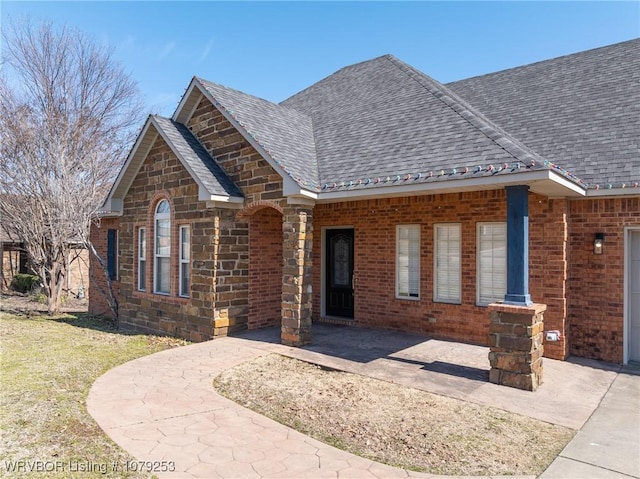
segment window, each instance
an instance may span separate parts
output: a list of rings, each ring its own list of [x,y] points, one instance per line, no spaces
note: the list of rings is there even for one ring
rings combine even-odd
[[[179,295],[185,297],[189,297],[190,260],[190,226],[180,226],[180,247],[179,270],[179,282],[180,288]]]
[[[142,291],[146,291],[146,232],[145,228],[139,228],[138,233],[138,290]]]
[[[404,299],[419,299],[419,272],[420,250],[420,225],[397,225],[396,266],[396,297]]]
[[[107,236],[107,270],[110,280],[117,280],[117,267],[118,245],[118,231],[115,229],[108,229]]]
[[[170,207],[167,200],[162,200],[157,204],[155,215],[155,237],[154,292],[162,294],[170,294],[170,265],[171,243],[171,234]]]
[[[457,303],[461,303],[461,228],[460,224],[437,224],[434,228],[434,245],[435,249],[434,258],[434,301],[440,302]]]
[[[479,223],[477,232],[478,238],[477,261],[477,303],[480,305],[486,305],[492,302],[504,300],[506,292],[506,223]]]

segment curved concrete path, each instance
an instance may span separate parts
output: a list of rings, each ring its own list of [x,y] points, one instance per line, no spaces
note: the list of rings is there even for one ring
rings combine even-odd
[[[113,440],[140,461],[165,461],[167,465],[175,464],[175,472],[155,472],[160,478],[241,478],[245,479],[310,478],[356,479],[428,478],[439,477],[392,467],[347,453],[313,439],[240,406],[216,393],[212,386],[212,379],[222,371],[247,360],[269,353],[267,349],[254,347],[250,341],[227,337],[211,341],[165,351],[129,362],[110,370],[95,382],[87,398],[88,411]]]
[[[274,352],[330,367],[394,382],[468,401],[494,406],[579,430],[576,436],[541,477],[545,479],[614,478],[640,477],[640,405],[640,376],[614,365],[587,360],[561,362],[548,360],[545,364],[545,382],[535,394],[487,383],[487,348],[434,340],[419,336],[355,328],[337,329],[314,324],[314,345],[307,348],[290,348],[280,344],[277,328],[255,331],[239,337],[228,337],[165,351],[135,360],[110,370],[95,382],[87,398],[88,411],[112,439],[140,461],[154,461],[176,470],[169,472],[155,471],[159,478],[236,478],[241,479],[314,478],[429,478],[442,477],[394,468],[344,452],[301,434],[218,395],[212,385],[213,379],[224,370],[256,357]]]

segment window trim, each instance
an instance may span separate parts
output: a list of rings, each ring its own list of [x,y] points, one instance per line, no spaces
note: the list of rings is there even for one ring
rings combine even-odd
[[[187,292],[183,291],[183,265],[186,265],[189,270],[189,273],[191,273],[190,261],[191,255],[191,236],[190,225],[180,225],[178,238],[179,248],[178,268],[179,280],[179,296],[185,298],[190,298],[191,274],[188,276],[189,283],[187,286]],[[183,258],[183,231],[188,231],[189,236],[187,245],[189,252],[188,258]]]
[[[137,291],[146,291],[146,246],[147,242],[146,227],[138,227],[138,248],[137,263],[138,267],[137,274]]]
[[[172,241],[171,228],[171,206],[169,202],[165,197],[156,204],[154,215],[154,222],[153,253],[154,259],[153,282],[153,288],[154,294],[165,295],[171,295],[171,262],[171,245]],[[168,221],[169,239],[169,250],[168,254],[158,254],[158,221]],[[169,262],[168,275],[169,273],[169,291],[160,291],[158,283],[158,258],[168,258]],[[163,202],[166,202],[169,208],[169,212],[165,212],[159,213],[158,211]]]
[[[480,259],[481,249],[481,241],[480,228],[484,226],[493,226],[500,225],[504,227],[505,261],[505,269],[504,273],[505,277],[505,290],[504,294],[506,294],[506,283],[507,267],[506,263],[507,259],[507,223],[504,221],[498,221],[494,222],[478,222],[476,228],[476,306],[486,307],[493,302],[504,300],[504,295],[500,298],[488,302],[480,300],[481,296],[481,263]]]
[[[462,304],[462,231],[462,227],[461,223],[436,223],[434,227],[433,268],[433,302],[452,304]],[[458,278],[457,285],[458,283],[457,298],[453,299],[449,298],[438,298],[438,291],[438,228],[449,228],[451,227],[457,227],[459,240],[458,241],[457,255],[458,259],[458,269],[457,274]]]
[[[421,238],[421,224],[403,224],[401,225],[396,225],[395,274],[395,298],[401,300],[420,301],[420,286]],[[408,285],[409,290],[406,295],[401,295],[400,290],[400,232],[403,227],[409,230],[417,231],[417,258],[414,258],[417,269],[414,273],[417,277],[417,296],[412,296],[410,292],[411,280],[411,271],[410,267],[411,261],[410,246],[407,252],[408,259],[407,262],[407,267],[409,276]]]

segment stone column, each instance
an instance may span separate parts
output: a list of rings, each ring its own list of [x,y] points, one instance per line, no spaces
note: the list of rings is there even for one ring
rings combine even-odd
[[[533,304],[529,306],[519,306],[496,303],[489,305],[491,319],[489,340],[490,348],[489,359],[491,367],[490,374],[490,382],[498,384],[531,391],[535,391],[542,382],[543,370],[542,366],[543,346],[543,316],[547,307],[543,304]]]
[[[281,340],[283,344],[294,346],[301,346],[309,343],[311,339],[312,285],[312,209],[308,207],[291,206],[284,208],[283,237],[283,276]]]

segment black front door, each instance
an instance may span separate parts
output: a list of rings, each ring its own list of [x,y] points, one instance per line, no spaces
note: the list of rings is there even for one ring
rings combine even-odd
[[[354,229],[331,229],[326,231],[326,315],[349,318],[353,318],[354,314],[353,268],[354,264]]]

